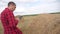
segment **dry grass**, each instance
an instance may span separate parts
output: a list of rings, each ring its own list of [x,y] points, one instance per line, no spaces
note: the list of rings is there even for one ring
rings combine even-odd
[[[22,20],[20,20],[20,24],[19,22],[18,26],[23,32],[23,34],[60,34],[60,14],[39,14],[41,15],[31,16],[24,16]],[[0,29],[0,34],[2,32],[2,28],[1,28]],[[0,28],[1,26],[0,24]]]

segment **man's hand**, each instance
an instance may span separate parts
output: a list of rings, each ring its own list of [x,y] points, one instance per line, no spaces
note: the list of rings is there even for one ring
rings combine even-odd
[[[20,20],[17,16],[15,19],[19,21]]]

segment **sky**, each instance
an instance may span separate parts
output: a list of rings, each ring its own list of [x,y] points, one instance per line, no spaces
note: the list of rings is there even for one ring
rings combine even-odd
[[[9,1],[12,1],[16,3],[16,10],[14,11],[14,15],[25,15],[38,14],[51,13],[55,12],[59,12],[60,10],[59,3],[60,5],[60,0],[0,0],[0,13],[6,8]]]

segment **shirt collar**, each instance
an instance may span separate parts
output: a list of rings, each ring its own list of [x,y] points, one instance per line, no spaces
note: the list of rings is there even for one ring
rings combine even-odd
[[[12,12],[14,12],[8,8],[4,8],[6,9]]]

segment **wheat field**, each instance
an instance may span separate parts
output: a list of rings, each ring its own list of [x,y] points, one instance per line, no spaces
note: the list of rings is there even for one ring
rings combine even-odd
[[[19,28],[22,30],[23,34],[60,34],[60,14],[38,14],[40,15],[32,16],[23,16],[23,17],[19,22],[17,26]],[[1,22],[0,23],[0,34],[3,34],[3,28]]]

